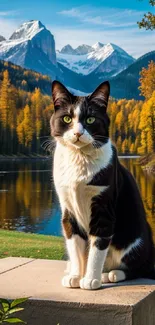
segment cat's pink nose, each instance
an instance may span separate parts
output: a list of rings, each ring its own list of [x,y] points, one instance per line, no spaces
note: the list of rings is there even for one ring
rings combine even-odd
[[[73,134],[75,135],[79,138],[83,133],[76,132],[76,133]]]

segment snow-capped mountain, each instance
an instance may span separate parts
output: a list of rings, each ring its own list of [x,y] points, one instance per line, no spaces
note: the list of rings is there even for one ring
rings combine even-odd
[[[22,24],[12,35],[9,40],[4,40],[0,42],[0,59],[7,60],[5,61],[10,61],[23,67],[38,71],[40,73],[49,75],[53,79],[57,76],[61,75],[60,69],[58,67],[56,58],[55,45],[54,37],[53,36],[40,21],[32,20]]]
[[[78,55],[74,54],[77,49],[73,50],[73,52],[69,51],[65,51],[57,52],[57,61],[69,69],[75,72],[83,75],[87,75],[91,73],[97,69],[96,73],[100,73],[102,72],[106,73],[111,77],[117,74],[126,68],[136,60],[122,49],[116,45],[111,43],[104,45],[98,42],[94,44],[91,48],[91,52],[84,54]]]
[[[58,53],[64,54],[75,55],[82,55],[87,54],[93,51],[94,49],[89,45],[83,44],[78,46],[77,48],[73,49],[71,45],[69,44],[68,44],[62,48],[60,52],[59,50]]]

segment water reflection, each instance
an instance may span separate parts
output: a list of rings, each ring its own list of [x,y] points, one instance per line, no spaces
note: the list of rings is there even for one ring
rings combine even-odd
[[[0,165],[0,227],[7,229],[17,229],[21,231],[42,233],[60,235],[60,227],[58,203],[53,190],[51,172],[52,168],[51,164],[52,164],[51,160],[45,161],[29,161],[1,162]]]
[[[60,216],[60,210],[57,198],[55,193],[51,175],[52,164],[52,160],[44,160],[32,161],[27,160],[23,161],[0,161],[0,227],[7,229],[16,229],[22,231],[57,235],[61,235]],[[136,164],[136,159],[121,159],[121,161],[132,173],[135,177],[142,195],[143,200],[147,214],[148,220],[153,230],[154,236],[154,242],[155,240],[155,177],[144,172],[139,165]]]

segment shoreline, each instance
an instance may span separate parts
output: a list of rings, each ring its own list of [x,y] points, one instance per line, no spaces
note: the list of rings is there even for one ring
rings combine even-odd
[[[44,156],[4,156],[0,155],[0,161],[5,161],[9,160],[7,161],[23,160],[51,160],[53,158],[52,155]],[[118,158],[122,159],[123,158],[127,159],[131,158],[132,159],[140,158],[143,156],[137,155],[131,155],[127,154],[127,155],[120,154],[119,156],[118,154]]]
[[[5,156],[7,157],[3,156],[0,156],[0,161],[9,161],[24,160],[51,160],[52,158],[52,156]]]

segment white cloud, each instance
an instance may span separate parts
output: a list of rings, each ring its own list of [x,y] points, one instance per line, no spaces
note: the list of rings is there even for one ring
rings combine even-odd
[[[133,10],[128,9],[112,8],[103,7],[98,10],[98,9],[91,7],[85,8],[87,7],[81,6],[83,7],[76,7],[68,10],[64,10],[59,12],[57,12],[57,14],[69,17],[75,18],[82,23],[89,23],[94,25],[119,28],[121,27],[125,27],[134,26],[136,23],[137,19],[141,18],[145,12],[141,11]]]
[[[11,11],[0,11],[0,17],[5,17],[8,16],[6,17],[11,16],[15,16],[19,14],[20,13],[19,10],[13,10]]]
[[[80,17],[80,10],[77,8],[73,8],[69,10],[64,10],[56,13],[70,17]]]

